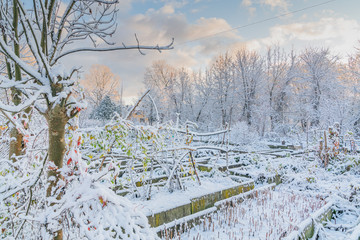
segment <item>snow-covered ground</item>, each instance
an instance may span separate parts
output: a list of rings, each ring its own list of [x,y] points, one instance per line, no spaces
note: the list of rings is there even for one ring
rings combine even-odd
[[[185,190],[181,191],[182,190],[175,191],[171,193],[166,189],[162,188],[158,188],[155,186],[150,200],[146,201],[142,199],[131,198],[133,203],[137,209],[141,209],[141,210],[145,215],[149,216],[155,213],[157,213],[190,203],[191,199],[215,192],[230,188],[240,184],[227,177],[218,177],[216,178],[202,178],[201,185],[195,180],[188,179],[183,182]]]
[[[334,218],[330,221],[326,223],[326,226],[320,226],[318,234],[320,240],[338,240],[342,239],[344,240],[351,239],[352,235],[355,229],[360,223],[360,209],[358,205],[354,204],[348,204],[348,202],[337,203],[334,207],[336,211]]]
[[[226,204],[217,212],[205,218],[202,223],[189,231],[181,235],[180,239],[239,239],[279,239],[294,230],[299,223],[308,217],[313,212],[322,207],[326,202],[321,199],[313,197],[308,197],[284,191],[269,191],[259,192],[255,198],[245,199],[242,203],[231,206]]]
[[[327,200],[335,203],[333,208],[337,212],[325,228],[320,224],[316,224],[315,230],[320,239],[348,239],[360,221],[360,210],[359,206],[360,198],[358,194],[360,183],[359,157],[355,155],[345,155],[338,159],[331,162],[326,169],[315,158],[314,153],[283,157],[277,157],[260,153],[251,154],[240,154],[229,159],[229,163],[243,163],[243,165],[230,170],[232,174],[240,176],[247,176],[255,180],[258,187],[265,184],[264,179],[278,174],[282,176],[282,184],[276,187],[276,191],[261,193],[254,199],[247,199],[243,202],[234,206],[225,205],[219,210],[203,220],[201,224],[196,226],[176,239],[278,239],[297,229],[298,225],[318,209],[325,205]],[[222,158],[208,161],[213,165],[226,163]],[[220,178],[217,169],[204,175],[212,176],[216,179]]]

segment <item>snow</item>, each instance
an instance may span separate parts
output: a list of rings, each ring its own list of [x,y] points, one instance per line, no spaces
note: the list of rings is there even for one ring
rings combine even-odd
[[[359,207],[353,204],[350,204],[340,199],[333,207],[334,210],[336,210],[335,215],[330,221],[326,222],[326,226],[319,228],[319,240],[325,240],[327,239],[332,240],[339,239],[344,240],[351,239],[355,239],[357,240],[360,236],[359,228],[360,218],[360,211]]]
[[[181,235],[181,239],[227,239],[278,239],[298,228],[298,224],[309,216],[311,212],[322,207],[326,201],[311,197],[306,197],[289,192],[265,190],[266,191],[259,191],[255,198],[244,199],[241,203],[232,202],[232,205],[226,204],[217,212],[209,215],[205,218],[201,224],[186,232]]]
[[[169,223],[164,224],[159,226],[153,229],[157,232],[164,231],[166,231],[166,229],[171,228],[181,223],[185,223],[194,219],[208,215],[216,211],[217,209],[217,207],[210,207],[210,208],[203,210],[189,216],[186,216],[182,218],[178,219],[175,220]]]
[[[160,51],[172,49],[174,41],[165,46],[141,46],[135,34],[138,45],[117,45],[97,48],[99,39],[107,44],[117,25],[115,1],[55,1],[44,9],[33,10],[42,3],[34,0],[34,6],[26,6],[20,1],[1,3],[1,26],[4,36],[0,38],[0,90],[0,107],[6,128],[1,125],[1,149],[7,149],[0,161],[0,237],[5,239],[51,239],[60,228],[67,239],[157,239],[155,230],[150,228],[147,217],[189,203],[195,198],[242,184],[255,182],[257,190],[221,201],[211,208],[169,223],[168,227],[191,218],[204,216],[201,224],[182,234],[182,239],[274,239],[296,236],[313,222],[317,239],[358,239],[360,234],[360,169],[360,156],[356,154],[355,135],[350,130],[358,133],[358,72],[359,56],[355,55],[350,63],[338,69],[340,62],[326,49],[304,49],[300,55],[282,53],[279,49],[269,49],[267,56],[243,49],[233,53],[219,55],[212,60],[206,71],[197,73],[184,68],[173,67],[164,62],[156,62],[146,70],[144,82],[153,95],[150,105],[146,104],[148,91],[141,97],[127,117],[137,108],[147,116],[156,115],[157,123],[153,126],[138,126],[133,122],[114,117],[106,126],[79,131],[77,114],[86,107],[85,97],[75,75],[81,68],[74,65],[69,71],[59,61],[65,56],[87,51],[113,51],[133,49],[144,49]],[[53,117],[52,108],[68,113],[69,120],[66,125],[65,156],[57,165],[48,161],[48,126],[44,123]],[[23,134],[24,155],[8,159],[8,143],[15,138],[9,132],[16,129]],[[327,128],[336,121],[340,122],[345,133],[342,137],[349,143],[345,148],[351,152],[340,151],[340,126]],[[336,210],[335,216],[324,226],[316,220],[330,208]],[[275,184],[267,185],[267,179],[279,175],[283,183],[271,192]],[[21,70],[21,81],[16,81],[12,77],[18,66]],[[18,92],[21,103],[15,106],[10,97]],[[88,47],[86,43],[71,44],[87,38],[95,47]],[[195,167],[201,164],[212,170],[204,173]],[[48,33],[38,26],[46,26],[50,34],[48,38],[40,39]],[[279,149],[300,146],[307,149],[295,150]],[[21,46],[21,54],[16,53],[15,42]],[[18,13],[20,22],[16,21],[14,13]],[[30,113],[22,112],[29,106]]]
[[[215,192],[230,188],[239,185],[239,183],[234,181],[230,178],[217,178],[211,179],[202,178],[200,186],[196,180],[189,179],[184,182],[185,190],[183,191],[175,191],[171,193],[165,189],[159,188],[154,190],[151,199],[147,201],[143,201],[142,199],[131,199],[136,208],[141,210],[144,214],[148,216],[180,206],[191,203],[191,199],[199,197]],[[248,181],[249,183],[253,181]],[[242,184],[247,183],[243,182]]]
[[[229,171],[236,175],[246,175],[255,180],[258,184],[262,184],[263,177],[270,177],[280,173],[283,182],[274,193],[275,202],[283,202],[278,198],[285,198],[289,196],[295,196],[300,200],[290,207],[297,215],[290,215],[295,221],[289,224],[289,219],[287,219],[279,225],[289,234],[293,230],[292,236],[297,236],[299,232],[310,224],[315,221],[316,234],[319,234],[320,239],[349,239],[351,234],[357,234],[355,226],[349,227],[347,233],[342,233],[338,226],[344,227],[344,223],[355,225],[359,223],[359,213],[360,209],[356,207],[359,197],[353,193],[360,186],[360,177],[358,173],[358,167],[354,167],[354,163],[358,157],[352,156],[347,156],[335,163],[329,165],[326,169],[320,166],[319,162],[312,160],[314,153],[310,153],[308,158],[306,153],[302,155],[280,158],[275,158],[268,155],[258,154],[243,154],[237,159],[237,163],[245,164]],[[227,218],[220,214],[229,214],[224,209],[225,213],[210,213],[211,218],[219,219],[213,226],[206,227],[202,224],[182,234],[180,239],[229,239],[241,238],[242,234],[250,239],[266,239],[266,230],[259,230],[251,232],[250,228],[254,228],[254,224],[246,224],[247,220],[241,220],[245,215],[238,216],[239,223],[229,226],[225,224]],[[335,216],[337,224],[337,230],[332,229],[331,225],[324,227],[316,220],[330,208],[337,209],[341,211],[348,208],[352,211],[352,217],[348,214]],[[248,216],[256,216],[260,214],[252,204],[246,202],[239,204],[240,207],[244,204],[250,208]],[[309,211],[305,202],[318,201],[322,203]],[[238,198],[242,198],[251,193],[247,193],[231,198],[233,202]],[[275,209],[280,206],[268,205],[268,209]],[[280,235],[271,235],[271,239],[278,239]],[[331,199],[326,205],[324,199]],[[276,229],[274,225],[269,229]],[[347,166],[353,166],[347,170]],[[216,207],[222,203],[217,203]],[[327,236],[337,236],[330,238]],[[276,231],[283,233],[279,230]]]
[[[360,223],[354,230],[352,234],[349,239],[350,240],[358,240],[360,237]]]

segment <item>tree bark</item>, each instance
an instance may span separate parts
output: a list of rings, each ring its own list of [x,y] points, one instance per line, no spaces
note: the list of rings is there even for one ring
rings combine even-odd
[[[47,197],[53,196],[60,200],[62,195],[61,190],[57,184],[62,177],[58,170],[63,167],[64,156],[66,151],[65,134],[65,126],[69,119],[66,113],[66,108],[60,105],[56,105],[56,106],[50,109],[46,115],[47,120],[49,129],[49,141],[48,154],[50,163],[53,163],[55,167],[49,169],[48,173],[49,185],[47,192]],[[54,240],[59,240],[63,239],[62,228],[54,233]]]
[[[11,137],[9,153],[9,158],[13,160],[11,161],[16,161],[16,158],[12,156],[19,156],[23,154],[23,135],[17,130],[15,126],[13,126],[10,131],[10,137]]]

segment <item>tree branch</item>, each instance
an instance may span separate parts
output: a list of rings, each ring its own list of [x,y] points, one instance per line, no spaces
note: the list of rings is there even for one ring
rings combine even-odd
[[[139,50],[139,49],[144,50],[157,50],[160,52],[163,50],[169,50],[173,49],[174,37],[169,45],[163,46],[155,45],[157,46],[143,46],[139,45],[125,46],[123,43],[123,46],[119,46],[106,48],[81,48],[70,50],[66,52],[65,52],[56,58],[55,58],[54,62],[56,62],[61,58],[67,55],[79,52],[102,52],[111,51],[126,50],[130,50],[134,49]]]
[[[150,89],[148,89],[137,102],[127,115],[125,119],[128,120],[129,120],[132,115],[137,107],[143,99],[150,91]]]

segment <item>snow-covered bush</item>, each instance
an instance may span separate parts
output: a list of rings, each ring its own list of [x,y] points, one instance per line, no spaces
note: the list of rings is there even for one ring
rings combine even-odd
[[[43,173],[48,169],[56,168],[49,160],[45,149],[38,148],[30,149],[30,147],[37,146],[46,139],[39,133],[29,135],[27,148],[24,155],[17,158],[15,162],[4,159],[0,159],[0,172],[2,180],[0,184],[0,210],[1,238],[6,239],[22,238],[27,239],[52,238],[54,233],[61,227],[64,238],[73,239],[155,239],[156,235],[149,229],[146,218],[140,211],[136,210],[128,200],[123,197],[117,195],[110,189],[110,185],[103,181],[111,169],[110,165],[97,171],[91,171],[81,157],[80,147],[83,140],[78,131],[76,121],[67,127],[66,140],[67,150],[65,156],[67,162],[61,170],[62,179],[58,181],[54,191],[59,198],[48,197],[48,183],[47,176]]]
[[[340,136],[340,126],[337,122],[334,125],[329,127],[327,131],[323,131],[323,135],[321,133],[318,148],[318,157],[323,165],[326,167],[330,164],[337,164],[343,162],[347,162],[348,159],[351,158],[348,154],[353,155],[356,153],[356,147],[355,140],[351,132],[345,132],[344,136]]]
[[[182,189],[181,177],[189,174],[196,175],[196,171],[194,167],[195,163],[191,152],[197,149],[191,145],[193,136],[169,124],[165,124],[157,126],[147,126],[135,125],[133,122],[125,120],[117,116],[102,128],[91,129],[91,132],[84,128],[81,139],[83,156],[87,161],[87,168],[91,171],[97,171],[106,166],[110,172],[107,181],[110,182],[115,190],[125,189],[135,195],[149,198],[151,194],[151,185],[153,178],[162,176],[167,178],[166,186],[171,192],[175,187]],[[145,183],[151,183],[145,186]]]
[[[230,142],[236,144],[244,145],[253,143],[259,140],[259,136],[256,130],[250,126],[245,122],[237,122],[231,127],[230,138]]]

